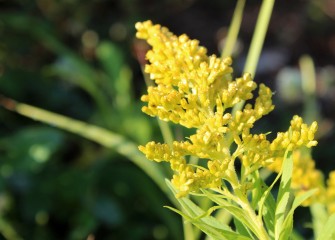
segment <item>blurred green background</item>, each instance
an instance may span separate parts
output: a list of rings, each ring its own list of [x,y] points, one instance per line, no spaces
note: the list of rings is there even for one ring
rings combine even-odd
[[[142,104],[138,99],[146,91],[141,66],[147,46],[135,39],[134,23],[148,19],[166,26],[176,34],[186,33],[192,38],[198,39],[211,53],[220,54],[236,1],[209,0],[91,0],[0,0],[0,94],[22,102],[100,126],[122,135],[138,144],[143,144],[152,139],[161,141],[161,135],[156,121],[140,112]],[[179,239],[183,237],[180,217],[162,206],[172,204],[164,194],[146,174],[126,158],[111,150],[78,136],[26,118],[0,107],[0,239]],[[274,90],[275,111],[257,126],[262,131],[283,131],[287,129],[289,119],[295,114],[305,115],[309,120],[316,118],[320,121],[319,145],[313,152],[317,167],[323,169],[326,174],[335,167],[335,154],[332,148],[335,143],[334,125],[335,111],[335,5],[333,0],[281,0],[276,2],[255,82],[264,82]],[[241,73],[254,28],[260,4],[260,0],[247,0],[238,45],[233,55],[236,77]],[[316,72],[316,91],[311,94],[304,92],[299,67],[300,57],[307,54],[314,60]],[[306,236],[310,233],[297,221],[297,226]]]

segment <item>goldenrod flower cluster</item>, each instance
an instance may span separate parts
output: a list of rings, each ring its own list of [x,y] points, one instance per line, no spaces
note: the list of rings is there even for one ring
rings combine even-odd
[[[258,169],[271,164],[280,166],[286,150],[294,150],[304,146],[310,148],[318,143],[313,139],[318,126],[315,122],[309,126],[304,123],[300,117],[294,115],[288,132],[279,133],[273,141],[269,141],[266,134],[254,134],[250,132],[256,121],[273,110],[271,90],[263,84],[260,84],[257,97],[253,104],[246,104],[243,109],[232,114],[231,110],[236,104],[253,98],[253,92],[257,87],[250,74],[245,74],[239,78],[233,79],[232,75],[233,71],[231,58],[220,59],[214,55],[208,56],[205,48],[199,45],[199,41],[189,39],[187,35],[176,36],[166,28],[159,25],[153,25],[151,21],[136,24],[138,38],[145,39],[152,48],[146,56],[149,61],[144,70],[156,84],[147,88],[149,92],[140,99],[148,104],[141,109],[149,115],[187,127],[196,129],[195,133],[181,142],[176,141],[171,144],[150,142],[146,145],[138,147],[151,160],[169,162],[174,173],[172,182],[179,191],[178,197],[184,196],[201,188],[214,188],[222,186],[222,178],[227,180],[235,187],[240,185],[234,167],[234,161],[239,158],[246,170],[244,174],[249,174]],[[193,166],[187,160],[190,155],[206,161],[204,166]]]

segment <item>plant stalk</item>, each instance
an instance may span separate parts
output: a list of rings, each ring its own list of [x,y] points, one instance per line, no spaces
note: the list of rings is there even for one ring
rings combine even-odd
[[[221,55],[222,58],[231,56],[233,53],[237,40],[238,35],[240,28],[243,16],[243,12],[245,4],[245,0],[238,0],[234,11],[233,18],[229,27],[229,28],[224,48]]]

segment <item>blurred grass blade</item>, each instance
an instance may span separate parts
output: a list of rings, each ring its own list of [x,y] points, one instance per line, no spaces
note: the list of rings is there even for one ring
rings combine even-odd
[[[303,117],[307,124],[311,124],[313,121],[321,119],[318,103],[316,91],[316,77],[315,66],[313,60],[310,56],[306,55],[303,55],[299,60],[299,64],[301,73],[302,83],[302,88],[304,95],[304,104]]]
[[[320,234],[317,239],[317,240],[334,239],[335,235],[335,227],[334,229],[335,221],[335,214],[334,214],[330,216],[324,226]]]
[[[299,60],[299,65],[301,70],[302,80],[303,78],[302,85],[303,91],[307,94],[311,95],[315,94],[316,88],[316,76],[315,69],[313,61],[311,57],[307,55],[303,55]]]
[[[7,109],[18,113],[34,120],[49,124],[53,126],[76,134],[90,140],[102,145],[102,146],[113,149],[120,154],[126,157],[144,171],[147,175],[151,177],[162,190],[169,196],[171,195],[167,190],[164,180],[166,177],[158,167],[159,166],[146,159],[144,155],[139,151],[136,144],[126,139],[122,136],[100,127],[93,125],[91,125],[81,121],[75,120],[65,116],[47,111],[30,105],[16,102],[8,98],[1,96],[0,99],[0,104]]]
[[[101,78],[106,81],[104,81],[104,85],[108,89],[107,93],[113,98],[118,109],[123,110],[128,110],[131,105],[132,99],[132,73],[128,66],[127,66],[125,62],[124,55],[121,48],[111,42],[107,41],[102,41],[97,47],[96,51],[96,55],[108,77],[108,79]]]
[[[13,227],[2,217],[4,216],[0,216],[0,233],[6,238],[4,239],[11,240],[22,240],[22,239],[17,233]]]
[[[327,220],[329,218],[328,213],[324,204],[319,203],[315,203],[310,206],[310,210],[312,215],[312,219],[314,234],[314,238],[317,239],[321,234],[323,227],[324,227]]]
[[[263,1],[257,21],[253,37],[251,43],[251,44],[247,57],[244,69],[244,72],[248,72],[249,73],[254,77],[255,75],[257,66],[263,45],[267,31],[271,16],[275,0],[263,0]]]
[[[243,16],[243,12],[245,4],[245,0],[238,0],[235,8],[232,21],[229,27],[228,34],[226,40],[225,46],[222,52],[221,56],[222,58],[231,56],[233,53],[237,39],[241,24]]]

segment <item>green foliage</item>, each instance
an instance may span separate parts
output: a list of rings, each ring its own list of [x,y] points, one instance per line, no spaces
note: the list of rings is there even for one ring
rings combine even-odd
[[[249,206],[243,209],[236,198],[223,198],[219,193],[204,189],[199,195],[175,199],[176,191],[169,181],[164,181],[171,176],[167,168],[149,162],[138,150],[137,145],[163,136],[155,130],[161,128],[166,142],[173,141],[171,131],[166,123],[153,121],[140,112],[139,92],[145,87],[137,82],[140,69],[133,61],[133,24],[151,11],[143,1],[123,1],[119,3],[108,3],[104,1],[50,1],[45,5],[40,1],[14,1],[3,7],[0,2],[0,33],[2,37],[0,45],[0,93],[31,105],[12,102],[6,98],[0,97],[1,105],[33,120],[27,120],[5,110],[0,109],[0,239],[88,239],[91,235],[98,239],[182,239],[182,225],[176,211],[184,219],[184,237],[193,240],[202,239],[201,230],[211,239],[260,239],[259,221],[263,223],[269,239],[304,239],[294,227],[294,212],[298,206],[313,194],[315,190],[308,191],[304,194],[294,198],[290,188],[292,171],[291,156],[286,157],[282,172],[268,185],[268,180],[255,171],[250,178],[253,183],[246,202]],[[274,1],[265,1],[257,25],[259,34],[255,33],[245,69],[250,72],[255,72]],[[324,204],[311,205],[314,239],[335,239],[334,215],[329,215]],[[243,15],[245,0],[239,0],[229,32],[224,54],[231,52],[236,42]],[[162,17],[170,9],[186,8],[184,1],[164,1],[154,4],[156,16]],[[305,112],[311,122],[318,113],[314,90],[306,95]],[[81,41],[83,33],[91,29],[101,38],[90,50]],[[305,58],[300,65],[309,81],[316,81],[311,59]],[[117,24],[124,28],[126,34],[122,40],[107,36]],[[205,6],[232,6],[236,2],[212,1]],[[174,134],[180,139],[181,131],[177,128]],[[103,16],[104,6],[108,6],[108,13]],[[163,205],[173,206],[167,208],[175,212],[163,209]],[[119,17],[120,11],[128,15]],[[186,224],[192,224],[196,227],[188,228]],[[40,121],[48,125],[43,125],[34,121]],[[221,212],[226,217],[221,220]]]
[[[65,3],[57,3],[58,18],[47,13],[31,14],[30,10],[39,12],[47,9],[34,9],[36,2],[20,4],[22,9],[18,11],[0,11],[0,29],[2,37],[0,51],[0,88],[1,94],[60,113],[59,115],[37,108],[21,108],[21,113],[37,121],[42,115],[49,126],[45,126],[20,118],[1,109],[0,168],[0,238],[13,239],[85,239],[90,235],[105,239],[139,239],[144,238],[177,239],[183,234],[178,217],[168,211],[162,212],[162,202],[171,203],[162,192],[167,191],[161,169],[147,161],[137,149],[137,144],[147,142],[153,135],[153,130],[158,127],[156,123],[148,119],[139,111],[140,105],[139,100],[135,98],[134,78],[131,52],[122,43],[108,39],[98,41],[91,59],[86,58],[82,51],[81,34],[89,28],[87,20],[75,14],[66,15]],[[95,3],[82,2],[77,4],[76,14],[80,11],[88,18],[94,18],[92,8]],[[73,35],[68,28],[59,25],[60,20],[83,29]],[[90,142],[60,129],[66,129],[94,141]],[[156,179],[163,189],[162,191],[144,172]],[[86,121],[76,121],[71,118],[63,118],[62,114]],[[133,31],[133,24],[129,24],[128,34]],[[132,42],[131,33],[125,41]],[[120,22],[127,29],[127,22]],[[101,34],[95,24],[94,30]],[[128,159],[135,159],[132,164]]]
[[[321,230],[320,233],[316,239],[318,240],[327,239],[334,239],[335,237],[335,231],[334,227],[335,221],[335,216],[334,214],[329,217],[324,226]]]
[[[176,212],[182,216],[185,220],[190,222],[200,229],[209,236],[215,239],[237,239],[246,240],[250,238],[243,237],[239,234],[232,231],[228,225],[223,224],[213,217],[209,216],[211,211],[207,212],[200,208],[189,199],[187,198],[181,198],[177,200],[181,206],[183,211],[170,207],[166,207],[171,210]],[[167,183],[172,192],[176,194],[177,192],[168,180]]]
[[[205,233],[206,235],[215,239],[259,239],[259,227],[253,217],[246,212],[248,208],[238,206],[231,201],[232,199],[225,199],[224,195],[212,193],[203,189],[203,194],[196,196],[209,199],[217,205],[206,210],[199,208],[196,204],[186,197],[178,199],[182,211],[171,207],[166,207],[181,215],[185,221],[191,222],[195,226]],[[255,186],[257,191],[263,189],[261,200],[257,196],[257,201],[259,201],[259,212],[263,213],[259,215],[264,221],[270,239],[276,239],[280,240],[285,239],[301,239],[296,233],[293,233],[293,216],[295,209],[316,192],[316,188],[296,197],[291,195],[291,190],[290,183],[292,175],[293,165],[292,156],[289,152],[285,158],[282,169],[270,187],[266,186],[257,173],[256,182],[262,183],[260,187]],[[320,235],[317,239],[330,239],[335,231],[330,227],[333,222],[333,215],[329,218],[325,224],[319,223],[318,218],[325,219],[324,212],[319,213],[320,205],[314,205],[314,212],[320,216],[315,216],[315,222],[318,224]],[[228,225],[218,221],[215,217],[210,215],[217,209],[223,209],[227,211],[233,216],[235,231]],[[276,202],[270,191],[278,179],[281,179]],[[178,192],[168,180],[167,183],[174,195]],[[255,199],[250,199],[251,202]]]

